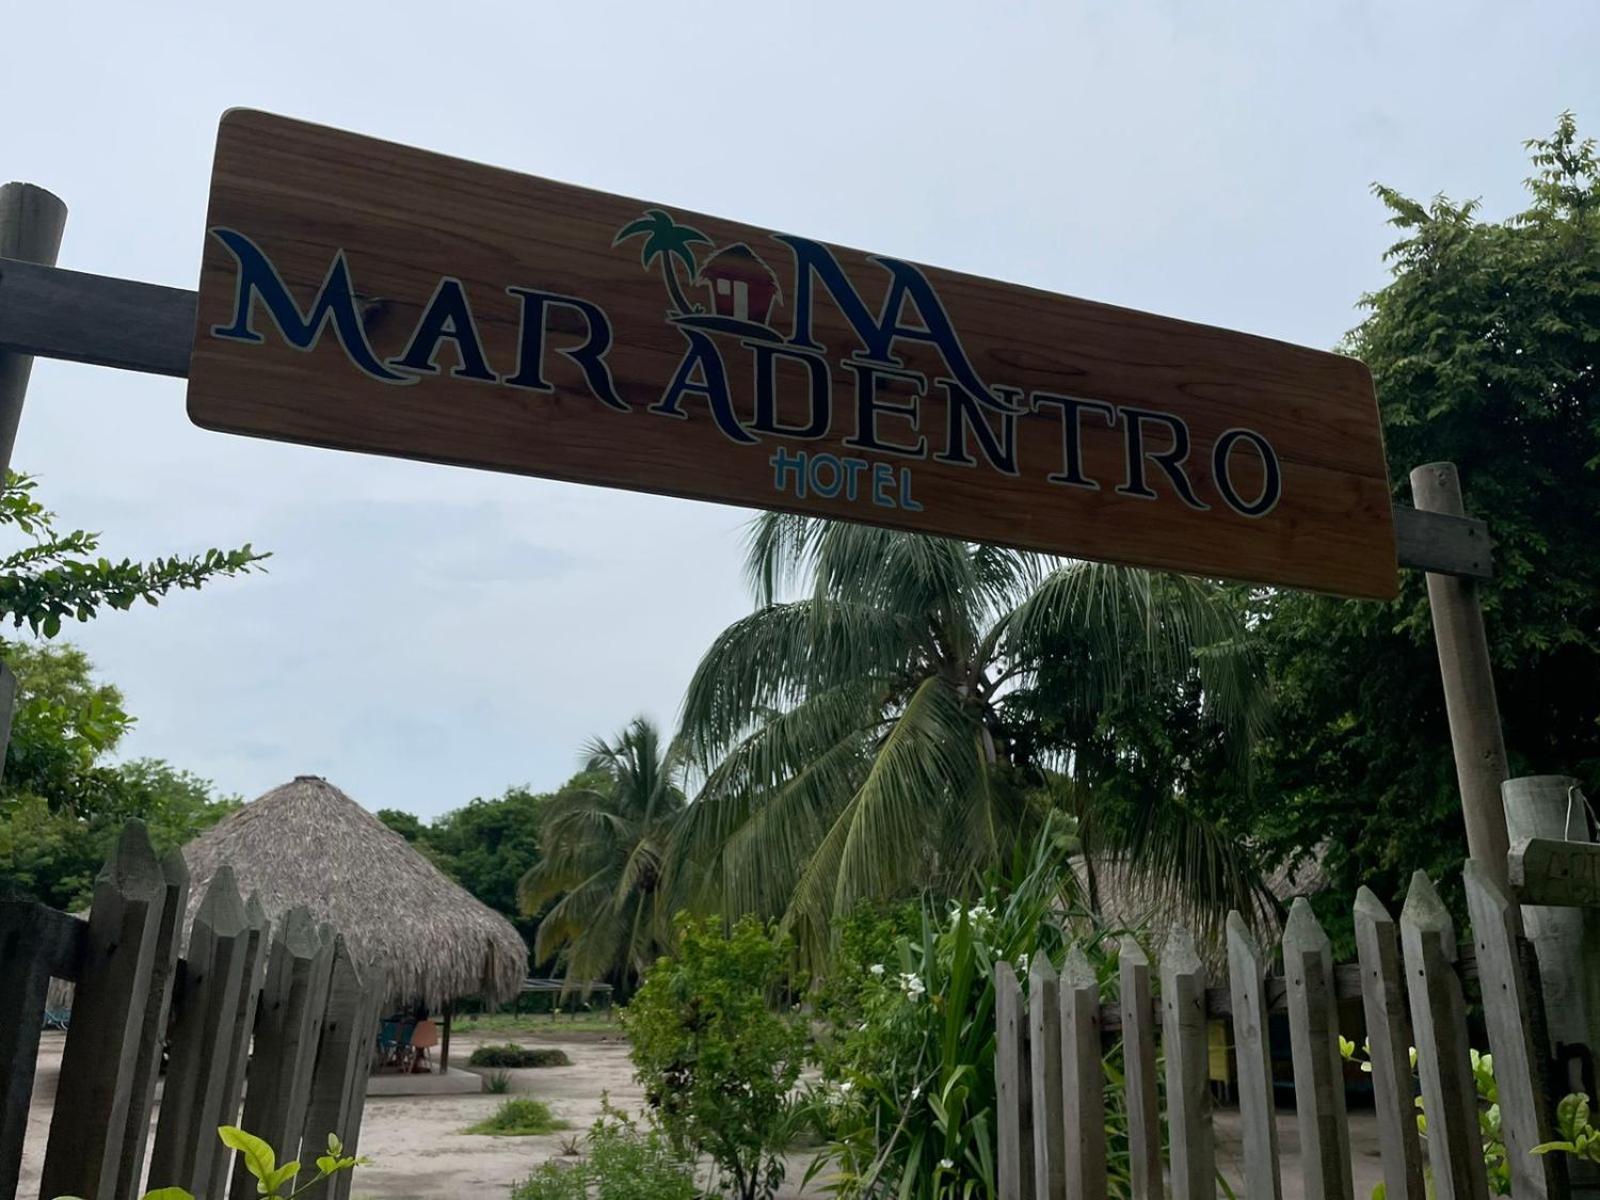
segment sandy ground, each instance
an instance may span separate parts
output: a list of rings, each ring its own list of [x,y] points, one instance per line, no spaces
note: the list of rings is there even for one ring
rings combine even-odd
[[[504,1097],[487,1095],[370,1098],[365,1111],[360,1150],[375,1161],[355,1175],[353,1194],[375,1200],[505,1200],[512,1186],[542,1162],[562,1155],[564,1134],[523,1138],[499,1138],[465,1134],[462,1130],[492,1114]],[[600,1114],[602,1094],[608,1094],[613,1105],[636,1113],[643,1099],[633,1079],[625,1042],[612,1036],[558,1035],[516,1038],[523,1045],[560,1045],[574,1062],[570,1067],[511,1071],[513,1093],[541,1098],[577,1132],[583,1130]],[[60,1061],[62,1034],[44,1035],[18,1195],[35,1197]],[[1350,1113],[1356,1198],[1364,1200],[1381,1177],[1375,1120],[1370,1110]],[[1223,1108],[1215,1112],[1218,1166],[1240,1193],[1242,1159],[1237,1110]],[[1297,1131],[1292,1111],[1282,1111],[1278,1120],[1284,1200],[1304,1200]],[[810,1156],[791,1157],[788,1184],[780,1197],[789,1200],[824,1196],[820,1180],[805,1192],[798,1188]],[[477,1039],[457,1038],[451,1058],[463,1064]]]

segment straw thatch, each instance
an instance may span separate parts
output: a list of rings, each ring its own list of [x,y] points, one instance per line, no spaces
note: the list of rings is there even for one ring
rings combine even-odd
[[[436,1010],[459,996],[480,995],[493,1004],[516,996],[526,975],[528,949],[513,925],[449,879],[402,838],[339,789],[318,776],[300,776],[237,810],[182,849],[192,878],[184,941],[202,897],[220,864],[231,864],[243,894],[256,893],[272,922],[299,905],[344,936],[358,962],[384,976],[396,1003],[421,1002]]]

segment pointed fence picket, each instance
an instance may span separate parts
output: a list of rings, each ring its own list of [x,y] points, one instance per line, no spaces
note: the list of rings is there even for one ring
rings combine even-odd
[[[1488,1190],[1470,1048],[1465,983],[1477,981],[1494,1069],[1514,1200],[1567,1200],[1567,1179],[1559,1158],[1532,1155],[1531,1147],[1552,1139],[1552,1079],[1541,1048],[1544,1017],[1516,902],[1477,863],[1467,863],[1464,880],[1475,942],[1458,948],[1455,927],[1432,882],[1421,872],[1412,880],[1398,924],[1370,889],[1362,888],[1353,907],[1358,963],[1334,964],[1328,937],[1305,900],[1293,904],[1280,941],[1281,974],[1238,912],[1226,924],[1227,987],[1210,986],[1191,934],[1175,927],[1160,954],[1160,994],[1152,996],[1150,961],[1133,938],[1122,942],[1116,1003],[1102,995],[1080,950],[1070,952],[1060,976],[1036,955],[1024,987],[1008,964],[995,967],[1000,1200],[1102,1200],[1105,1194],[1103,1083],[1097,1068],[1103,1040],[1121,1033],[1132,1200],[1162,1200],[1164,1172],[1175,1200],[1211,1200],[1219,1192],[1208,1063],[1208,1024],[1224,1019],[1232,1024],[1243,1156],[1240,1200],[1282,1200],[1279,1142],[1277,1084],[1267,1033],[1272,1013],[1287,1017],[1303,1194],[1310,1200],[1356,1200],[1339,1026],[1342,1005],[1352,1023],[1358,1000],[1365,1027],[1387,1200],[1487,1200]],[[1166,1163],[1155,1086],[1158,1022],[1165,1073]],[[1426,1114],[1427,1137],[1418,1139],[1418,1091]]]
[[[49,982],[55,978],[75,985],[74,1002],[43,1162],[42,1195],[107,1200],[137,1197],[145,1186],[181,1186],[198,1196],[223,1197],[233,1160],[217,1140],[217,1125],[237,1123],[245,1078],[262,1082],[251,1092],[281,1160],[297,1155],[304,1134],[312,1155],[336,1132],[352,1152],[358,1141],[374,1032],[385,996],[385,980],[363,978],[334,930],[316,931],[302,913],[274,941],[259,901],[241,902],[231,870],[220,869],[197,910],[185,956],[179,957],[189,878],[180,855],[158,861],[142,824],[131,822],[97,880],[87,921],[28,902],[0,902],[0,1200],[15,1200]],[[145,1160],[162,1045],[170,1052],[148,1171]],[[324,1190],[329,1200],[347,1200],[349,1173]],[[281,945],[277,974],[268,979],[268,956]]]

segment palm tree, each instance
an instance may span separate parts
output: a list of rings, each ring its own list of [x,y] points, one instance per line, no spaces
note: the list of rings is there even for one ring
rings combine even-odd
[[[679,759],[650,721],[640,716],[611,741],[596,738],[585,749],[585,771],[596,783],[564,792],[547,804],[541,824],[541,860],[518,881],[518,900],[524,915],[531,916],[559,896],[540,920],[535,945],[535,958],[543,964],[565,949],[567,980],[587,982],[611,977],[626,992],[668,943],[671,914],[662,900],[663,860],[669,827],[685,805]]]
[[[681,260],[692,282],[698,269],[692,248],[693,244],[711,245],[710,239],[691,227],[677,224],[668,212],[658,209],[649,209],[645,216],[627,224],[615,237],[613,247],[635,236],[644,236],[641,258],[642,265],[648,271],[653,262],[659,262],[663,279],[678,315],[688,315],[694,310],[682,290],[677,275],[677,265]]]
[[[746,565],[759,607],[720,635],[701,661],[687,693],[680,743],[704,783],[676,833],[683,859],[704,865],[702,904],[781,917],[813,956],[824,955],[830,924],[864,898],[902,895],[929,885],[959,895],[1033,833],[1051,808],[1074,811],[1086,857],[1117,858],[1134,849],[1172,895],[1253,912],[1260,879],[1238,848],[1173,795],[1136,821],[1092,821],[1094,786],[1070,752],[1051,758],[1018,743],[1017,733],[1042,666],[1064,660],[1073,667],[1052,693],[1066,707],[1091,716],[1134,695],[1160,696],[1187,685],[1203,696],[1202,718],[1235,746],[1245,747],[1259,723],[1263,690],[1241,621],[1214,586],[1193,579],[1081,562],[1064,563],[1021,552],[859,525],[768,512],[754,523]]]

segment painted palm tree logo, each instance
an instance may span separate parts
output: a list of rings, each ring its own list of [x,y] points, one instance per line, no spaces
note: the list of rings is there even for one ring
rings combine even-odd
[[[698,274],[698,267],[692,247],[696,244],[711,246],[711,239],[691,227],[676,223],[668,213],[659,209],[649,209],[644,216],[629,223],[620,230],[613,241],[613,247],[635,237],[644,238],[640,260],[647,271],[655,264],[659,264],[663,279],[675,310],[670,316],[681,317],[704,311],[702,306],[692,305],[685,295],[677,273],[680,262],[686,269],[688,278],[692,283]]]

